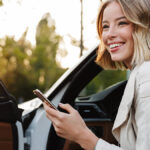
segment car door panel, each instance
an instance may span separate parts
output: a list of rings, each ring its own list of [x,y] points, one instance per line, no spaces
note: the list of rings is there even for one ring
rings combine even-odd
[[[13,137],[12,134],[13,136],[12,131],[12,127],[10,123],[2,122],[0,122],[0,149],[5,150],[5,149],[8,150],[13,150]]]

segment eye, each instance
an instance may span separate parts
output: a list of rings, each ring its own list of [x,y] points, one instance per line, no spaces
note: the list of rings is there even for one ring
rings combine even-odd
[[[102,28],[105,29],[109,28],[109,26],[107,25],[103,25]]]
[[[130,24],[126,21],[123,21],[119,22],[119,25],[126,25]]]

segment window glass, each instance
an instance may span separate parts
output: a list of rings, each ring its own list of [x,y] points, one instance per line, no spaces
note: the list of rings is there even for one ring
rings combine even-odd
[[[90,83],[89,81],[89,84],[80,92],[79,96],[85,96],[100,92],[101,91],[102,91],[108,87],[111,86],[116,83],[121,81],[126,80],[127,76],[127,72],[126,71],[122,71],[118,70],[119,71],[114,70],[116,71],[108,70],[104,70],[98,74],[93,80],[92,79]]]

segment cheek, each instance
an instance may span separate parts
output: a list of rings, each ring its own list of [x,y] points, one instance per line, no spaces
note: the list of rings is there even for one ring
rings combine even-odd
[[[128,35],[129,47],[133,53],[134,47],[134,42],[132,34],[130,34]]]
[[[106,44],[107,38],[106,39],[106,34],[104,32],[102,35],[102,40],[104,44]]]
[[[128,48],[131,49],[129,50],[133,52],[134,46],[134,42],[133,38],[132,33],[133,32],[131,28],[127,28],[126,30],[122,30],[122,32],[120,32],[120,35],[122,38],[123,39],[127,42]]]
[[[122,34],[125,39],[130,41],[133,42],[133,35],[132,37],[133,30],[132,26],[128,26],[128,27],[123,29],[120,33],[120,37]]]
[[[130,42],[132,46],[133,44],[133,38],[132,34],[128,34],[127,38]]]
[[[128,45],[127,49],[128,57],[132,57],[134,52],[134,42],[132,34],[128,34],[127,39],[128,37]]]
[[[134,43],[133,38],[132,38],[130,46],[131,52],[131,56],[133,56],[134,50]]]

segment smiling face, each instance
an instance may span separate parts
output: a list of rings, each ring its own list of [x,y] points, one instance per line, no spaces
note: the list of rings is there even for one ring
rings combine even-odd
[[[120,6],[116,1],[109,3],[105,9],[104,8],[102,23],[102,37],[104,44],[106,48],[110,54],[113,61],[119,61],[123,62],[128,66],[126,67],[131,68],[131,63],[134,50],[133,37],[132,38],[133,28],[133,24],[127,20]]]

